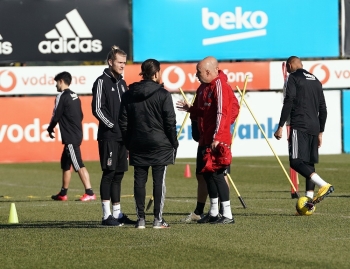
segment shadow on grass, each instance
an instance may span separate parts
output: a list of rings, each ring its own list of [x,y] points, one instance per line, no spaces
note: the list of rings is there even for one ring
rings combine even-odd
[[[0,230],[3,229],[14,229],[33,228],[104,228],[108,226],[102,226],[100,222],[94,221],[41,221],[39,222],[24,223],[14,224],[1,224],[0,226]]]

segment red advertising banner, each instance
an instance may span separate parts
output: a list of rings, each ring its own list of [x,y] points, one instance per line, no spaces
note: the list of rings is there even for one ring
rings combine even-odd
[[[219,63],[219,67],[228,77],[229,84],[235,89],[237,84],[242,90],[244,83],[245,77],[248,76],[247,90],[268,90],[270,85],[269,62],[235,62],[233,63],[224,62]],[[162,74],[162,81],[166,89],[173,92],[178,92],[180,87],[184,91],[196,91],[199,85],[198,79],[196,77],[196,63],[181,63],[177,64],[161,64]],[[127,65],[125,68],[124,77],[128,85],[134,82],[141,80],[139,74],[141,70],[141,64],[135,64],[133,65]]]
[[[62,153],[63,147],[60,137],[59,126],[55,127],[55,139],[50,138],[46,130],[50,121],[54,105],[55,97],[22,97],[18,98],[14,97],[9,98],[5,97],[0,99],[0,114],[2,115],[0,123],[0,163],[17,162],[59,161]],[[91,112],[91,96],[80,96],[84,115],[83,126],[83,141],[81,147],[83,161],[94,160],[98,160],[98,148],[96,138],[98,123]]]

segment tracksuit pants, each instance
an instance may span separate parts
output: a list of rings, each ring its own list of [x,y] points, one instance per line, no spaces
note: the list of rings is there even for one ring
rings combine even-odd
[[[162,216],[165,198],[166,189],[165,182],[165,178],[166,174],[167,166],[163,165],[157,165],[151,166],[152,170],[153,184],[154,209],[154,218],[157,218],[158,220],[162,220]],[[134,197],[136,205],[136,213],[139,218],[145,218],[145,207],[146,189],[146,185],[148,177],[148,171],[150,166],[134,166]]]

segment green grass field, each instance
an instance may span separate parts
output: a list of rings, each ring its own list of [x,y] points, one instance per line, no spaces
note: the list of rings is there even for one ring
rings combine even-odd
[[[99,201],[85,203],[76,201],[83,192],[83,188],[78,176],[74,173],[68,194],[70,200],[66,202],[51,201],[50,196],[58,192],[61,185],[61,172],[58,163],[0,164],[0,247],[0,268],[179,268],[350,268],[349,252],[350,246],[350,186],[349,182],[350,164],[350,155],[321,156],[320,164],[315,167],[321,176],[335,186],[335,192],[318,205],[315,213],[309,217],[295,216],[295,199],[291,199],[289,183],[275,157],[246,158],[234,158],[230,175],[248,207],[243,209],[233,188],[231,188],[231,203],[236,222],[234,225],[184,224],[179,221],[195,208],[196,200],[196,181],[194,175],[194,159],[178,159],[176,165],[169,167],[166,181],[167,189],[164,217],[172,228],[160,230],[152,229],[153,216],[149,211],[146,217],[147,229],[139,230],[129,226],[117,227],[101,227],[101,206]],[[131,166],[123,179],[122,202],[122,209],[131,219],[136,219],[133,197],[133,170]],[[94,190],[98,195],[101,172],[98,162],[86,162]],[[15,203],[20,224],[8,224],[10,203]],[[184,178],[185,164],[190,164],[193,178]],[[147,203],[151,194],[152,181],[150,178],[147,188]],[[305,180],[300,178],[300,193],[304,196]],[[282,163],[288,168],[287,157],[282,157]]]

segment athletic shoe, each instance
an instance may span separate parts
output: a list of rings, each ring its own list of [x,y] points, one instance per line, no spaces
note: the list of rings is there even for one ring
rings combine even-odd
[[[89,201],[96,200],[96,196],[95,194],[91,195],[89,195],[85,193],[79,200],[82,201]]]
[[[196,214],[192,212],[193,213],[191,213],[184,218],[180,220],[182,221],[180,222],[191,223],[193,221],[197,221],[204,217],[204,215],[203,214],[199,215]]]
[[[204,217],[197,221],[197,223],[202,224],[216,221],[217,220],[220,218],[219,215],[218,215],[214,217],[213,216],[212,217],[209,213],[204,216]]]
[[[133,225],[137,224],[137,221],[134,221],[128,218],[129,217],[125,214],[123,214],[123,216],[117,219],[118,221],[118,222],[128,225]]]
[[[153,228],[157,229],[170,228],[170,225],[166,223],[164,219],[161,220],[161,221],[155,218],[153,224]]]
[[[209,223],[212,224],[234,224],[235,222],[233,218],[231,219],[227,218],[223,216],[219,218],[215,221]]]
[[[102,222],[101,225],[108,226],[122,226],[123,224],[119,222],[118,221],[118,220],[111,215],[109,215],[107,219],[103,220],[102,218]]]
[[[50,197],[54,200],[59,201],[67,201],[68,198],[67,195],[61,196],[59,192],[57,195],[53,195]]]
[[[139,220],[138,218],[137,224],[136,222],[135,228],[141,229],[145,229],[146,228],[145,224],[145,220],[144,218],[140,218]]]
[[[334,187],[330,184],[329,183],[324,186],[319,188],[317,195],[315,196],[313,200],[313,204],[319,203],[320,202],[326,197],[333,192],[334,192]]]

